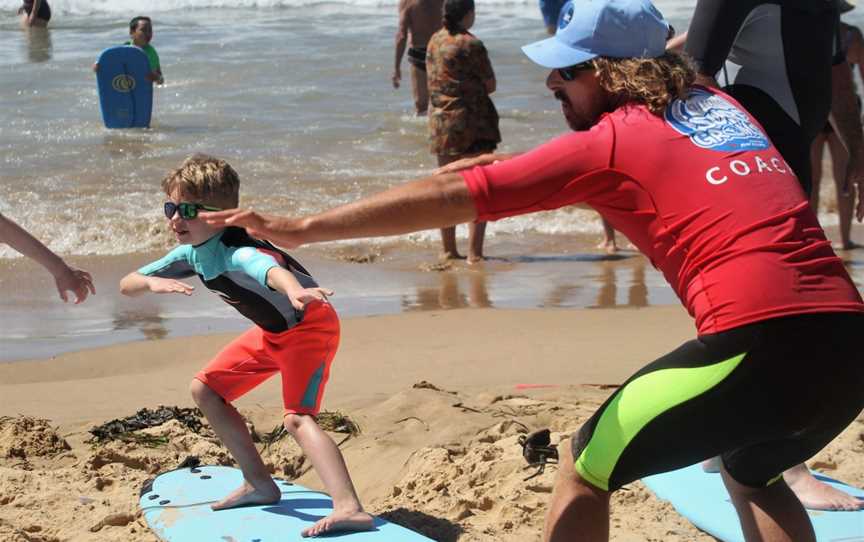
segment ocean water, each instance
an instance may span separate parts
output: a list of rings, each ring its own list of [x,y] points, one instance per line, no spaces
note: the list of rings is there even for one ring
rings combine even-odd
[[[160,179],[192,152],[206,152],[229,160],[241,176],[241,205],[282,214],[305,214],[354,200],[432,171],[436,162],[427,147],[425,120],[412,117],[407,65],[403,60],[403,86],[396,91],[390,85],[397,14],[396,0],[150,0],[146,4],[129,0],[51,0],[53,18],[47,31],[22,31],[18,25],[16,0],[0,1],[0,208],[57,252],[98,274],[100,296],[75,310],[58,306],[49,277],[0,245],[0,322],[0,359],[15,359],[78,347],[81,338],[99,343],[145,337],[154,317],[166,323],[166,333],[216,330],[243,325],[220,305],[196,301],[178,306],[154,301],[145,309],[113,295],[117,278],[172,245],[161,210]],[[486,252],[500,257],[477,271],[457,264],[455,283],[471,291],[472,276],[484,275],[492,306],[595,306],[608,282],[593,247],[601,230],[596,215],[588,209],[570,208],[500,221],[488,227]],[[499,84],[493,99],[501,115],[502,151],[522,151],[566,130],[558,105],[543,84],[547,72],[526,59],[519,46],[546,37],[535,0],[477,0],[477,21],[472,31],[486,44]],[[342,312],[357,314],[429,308],[427,286],[447,291],[437,272],[424,272],[438,247],[437,231],[398,237],[322,246],[308,253],[347,300]],[[147,130],[107,130],[102,126],[92,65],[100,50],[128,39],[128,19],[137,14],[151,15],[166,85],[156,89],[152,127]],[[641,258],[627,253],[614,272],[642,279],[620,279],[650,289],[645,303],[675,303],[656,271],[634,272]],[[677,29],[685,29],[695,2],[666,0],[656,3]],[[371,267],[344,263],[345,254],[376,258]],[[572,282],[575,277],[588,277],[583,294]],[[183,323],[210,318],[198,327]]]
[[[167,84],[155,92],[154,119],[151,130],[111,131],[102,127],[92,65],[100,50],[128,39],[128,19],[141,12],[141,3],[74,0],[52,0],[54,16],[48,32],[21,32],[14,14],[18,1],[0,0],[0,92],[5,107],[0,108],[0,211],[9,214],[60,253],[80,255],[116,255],[164,248],[171,242],[163,230],[159,180],[191,152],[203,151],[228,159],[242,177],[243,204],[263,210],[305,213],[344,203],[428,172],[436,165],[426,143],[425,121],[412,117],[408,79],[398,91],[390,87],[397,2],[364,0],[341,2],[217,0],[148,1],[146,11],[154,20],[154,44],[160,55]],[[518,47],[545,36],[536,2],[479,0],[474,31],[488,46],[500,89],[493,97],[502,117],[503,150],[524,150],[566,129],[557,104],[542,84],[547,72],[529,62]],[[515,218],[490,229],[490,237],[528,233],[599,232],[593,212],[566,210],[546,215]],[[413,243],[438,239],[435,231],[412,236]],[[672,14],[686,15],[687,9],[672,3]],[[9,248],[0,248],[0,256],[13,256]]]

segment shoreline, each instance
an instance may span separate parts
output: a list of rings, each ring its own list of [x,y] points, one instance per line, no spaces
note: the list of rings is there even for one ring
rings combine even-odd
[[[491,243],[486,249],[490,259],[478,265],[469,265],[463,260],[443,262],[437,259],[437,246],[370,246],[363,243],[307,248],[291,252],[311,271],[319,283],[336,291],[331,301],[342,318],[471,307],[516,309],[642,306],[676,304],[677,300],[660,275],[642,255],[628,249],[610,257],[594,249],[592,235],[534,236],[527,240]],[[0,365],[60,355],[64,353],[135,341],[236,332],[249,328],[247,321],[209,292],[195,277],[187,281],[197,288],[191,297],[147,295],[132,299],[118,294],[117,285],[124,274],[163,254],[152,253],[111,256],[69,257],[69,263],[92,272],[97,293],[80,305],[63,304],[56,295],[50,275],[24,258],[0,260],[0,288],[8,293],[0,302],[0,320],[7,322],[0,334],[4,347],[0,353]]]
[[[438,245],[405,243],[379,245],[358,241],[351,244],[311,246],[292,251],[321,284],[336,291],[331,301],[342,318],[465,308],[531,309],[618,308],[678,305],[679,301],[660,273],[639,252],[626,248],[610,256],[593,247],[600,238],[592,234],[526,235],[521,238],[497,239],[486,246],[488,260],[479,265],[469,265],[463,260],[443,262],[437,259]],[[66,353],[135,341],[241,332],[250,326],[246,320],[205,289],[196,278],[190,279],[197,291],[190,297],[146,295],[132,300],[119,294],[116,287],[122,275],[160,256],[162,252],[110,256],[67,257],[69,263],[92,271],[98,293],[80,305],[64,304],[58,299],[49,273],[24,258],[0,259],[0,287],[5,295],[0,301],[0,321],[6,323],[0,333],[0,365],[60,355]],[[859,290],[864,284],[864,250],[838,251]],[[853,224],[853,239],[861,239],[862,225]],[[838,237],[835,225],[825,228],[830,240]],[[621,245],[627,247],[627,240],[619,235]]]

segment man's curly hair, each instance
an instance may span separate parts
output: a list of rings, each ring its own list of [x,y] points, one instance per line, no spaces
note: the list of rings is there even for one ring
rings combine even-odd
[[[654,115],[662,115],[667,105],[673,100],[686,98],[688,90],[695,80],[695,70],[689,57],[678,53],[668,52],[662,56],[654,58],[621,58],[597,57],[592,60],[600,86],[612,96],[615,107],[634,102],[644,104]]]

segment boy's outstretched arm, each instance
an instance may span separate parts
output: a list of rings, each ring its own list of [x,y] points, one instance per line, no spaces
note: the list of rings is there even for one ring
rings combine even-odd
[[[121,294],[132,297],[135,297],[147,292],[158,293],[181,293],[185,295],[191,295],[195,288],[178,280],[144,275],[136,271],[128,274],[120,282],[120,290]]]
[[[57,255],[15,222],[0,214],[0,242],[7,244],[20,253],[32,259],[47,269],[54,277],[59,296],[64,302],[68,301],[68,292],[72,292],[75,296],[75,304],[81,303],[91,294],[95,294],[91,276],[88,272],[70,267]]]
[[[304,288],[297,280],[291,272],[281,267],[271,267],[267,273],[267,285],[271,288],[287,295],[296,309],[300,310],[304,309],[307,304],[316,301],[326,301],[327,296],[333,295],[334,291],[324,288]]]

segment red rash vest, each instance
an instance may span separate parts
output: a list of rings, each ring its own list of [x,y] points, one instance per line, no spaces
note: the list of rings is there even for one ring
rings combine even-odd
[[[642,105],[627,105],[603,116],[590,130],[565,134],[516,158],[462,172],[482,222],[586,202],[633,242],[665,277],[696,322],[699,334],[715,333],[762,320],[794,314],[829,312],[864,312],[864,305],[841,260],[835,255],[793,172],[770,142],[761,126],[731,98],[720,91],[694,86],[686,100],[674,100],[662,116],[653,115]]]

